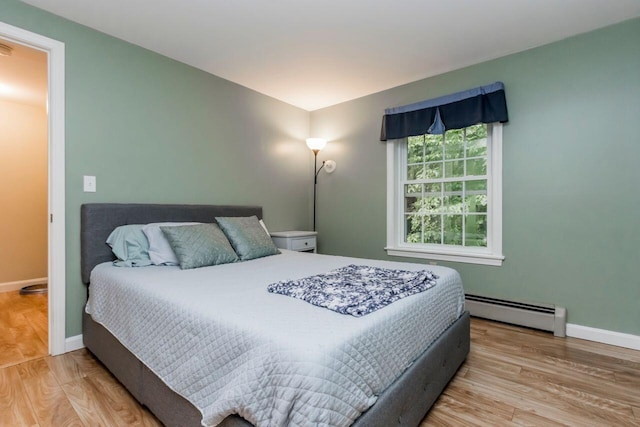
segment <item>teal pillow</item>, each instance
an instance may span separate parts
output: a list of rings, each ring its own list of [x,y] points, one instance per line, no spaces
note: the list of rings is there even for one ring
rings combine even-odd
[[[122,267],[138,267],[152,265],[148,252],[149,248],[149,242],[142,230],[143,224],[131,224],[117,227],[107,238],[106,243],[111,247],[114,254],[118,259],[112,264]]]
[[[255,215],[250,217],[216,217],[216,221],[231,243],[237,254],[242,261],[273,255],[280,253],[270,237],[260,223]]]
[[[225,235],[216,224],[193,224],[195,225],[173,226],[161,226],[160,228],[166,237],[178,260],[181,269],[188,269],[234,262],[239,259]]]

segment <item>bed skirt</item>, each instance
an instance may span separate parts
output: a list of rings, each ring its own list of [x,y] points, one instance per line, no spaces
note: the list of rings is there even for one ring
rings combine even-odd
[[[464,312],[428,349],[423,352],[413,364],[380,395],[376,403],[364,413],[354,422],[353,427],[378,427],[399,426],[414,427],[418,425],[464,361],[470,349],[470,327],[469,312]],[[201,426],[201,412],[188,401],[172,390],[130,352],[112,335],[85,312],[83,316],[83,339],[86,346],[130,392],[139,402],[147,407],[167,426]],[[236,415],[230,415],[219,425],[223,427],[252,427],[251,423]]]

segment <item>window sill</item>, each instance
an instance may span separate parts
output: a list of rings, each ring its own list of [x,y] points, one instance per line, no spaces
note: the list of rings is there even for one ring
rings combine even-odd
[[[427,259],[442,261],[456,262],[494,266],[501,266],[505,257],[502,255],[463,252],[451,251],[430,251],[410,248],[386,247],[387,255],[394,256]]]

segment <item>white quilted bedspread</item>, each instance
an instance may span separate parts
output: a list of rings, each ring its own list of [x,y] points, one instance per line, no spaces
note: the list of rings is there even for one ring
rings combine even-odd
[[[203,414],[203,426],[215,426],[230,414],[238,414],[258,427],[293,426],[348,426],[374,403],[381,392],[411,364],[413,360],[461,314],[464,308],[464,296],[458,272],[445,267],[358,259],[284,251],[279,255],[244,262],[182,271],[178,267],[160,266],[133,268],[114,267],[109,263],[98,265],[92,273],[87,312],[114,335],[170,387],[195,405]],[[357,264],[409,270],[428,269],[440,276],[436,286],[425,292],[397,301],[382,309],[360,318],[339,314],[290,297],[268,293],[267,285],[284,279],[295,279],[326,272],[350,264]]]

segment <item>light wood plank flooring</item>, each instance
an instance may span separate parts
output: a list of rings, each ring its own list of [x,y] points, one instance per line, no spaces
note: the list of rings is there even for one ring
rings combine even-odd
[[[420,426],[640,426],[640,352],[569,338],[565,339],[555,338],[550,334],[472,318],[472,349],[468,359]],[[160,426],[158,420],[145,408],[140,406],[87,350],[79,350],[56,357],[41,357],[0,367],[0,426]],[[37,334],[29,336],[42,339]]]
[[[551,334],[474,318],[472,323],[470,356],[420,426],[640,426],[640,352],[572,338],[556,338]]]
[[[47,294],[20,295],[18,291],[0,292],[0,368],[6,367],[30,360],[48,355],[48,341]]]
[[[93,357],[89,352],[83,349],[55,357],[45,357],[0,369],[0,426],[46,426],[50,427],[83,426],[161,426],[160,422],[145,408],[139,405],[131,395]]]

